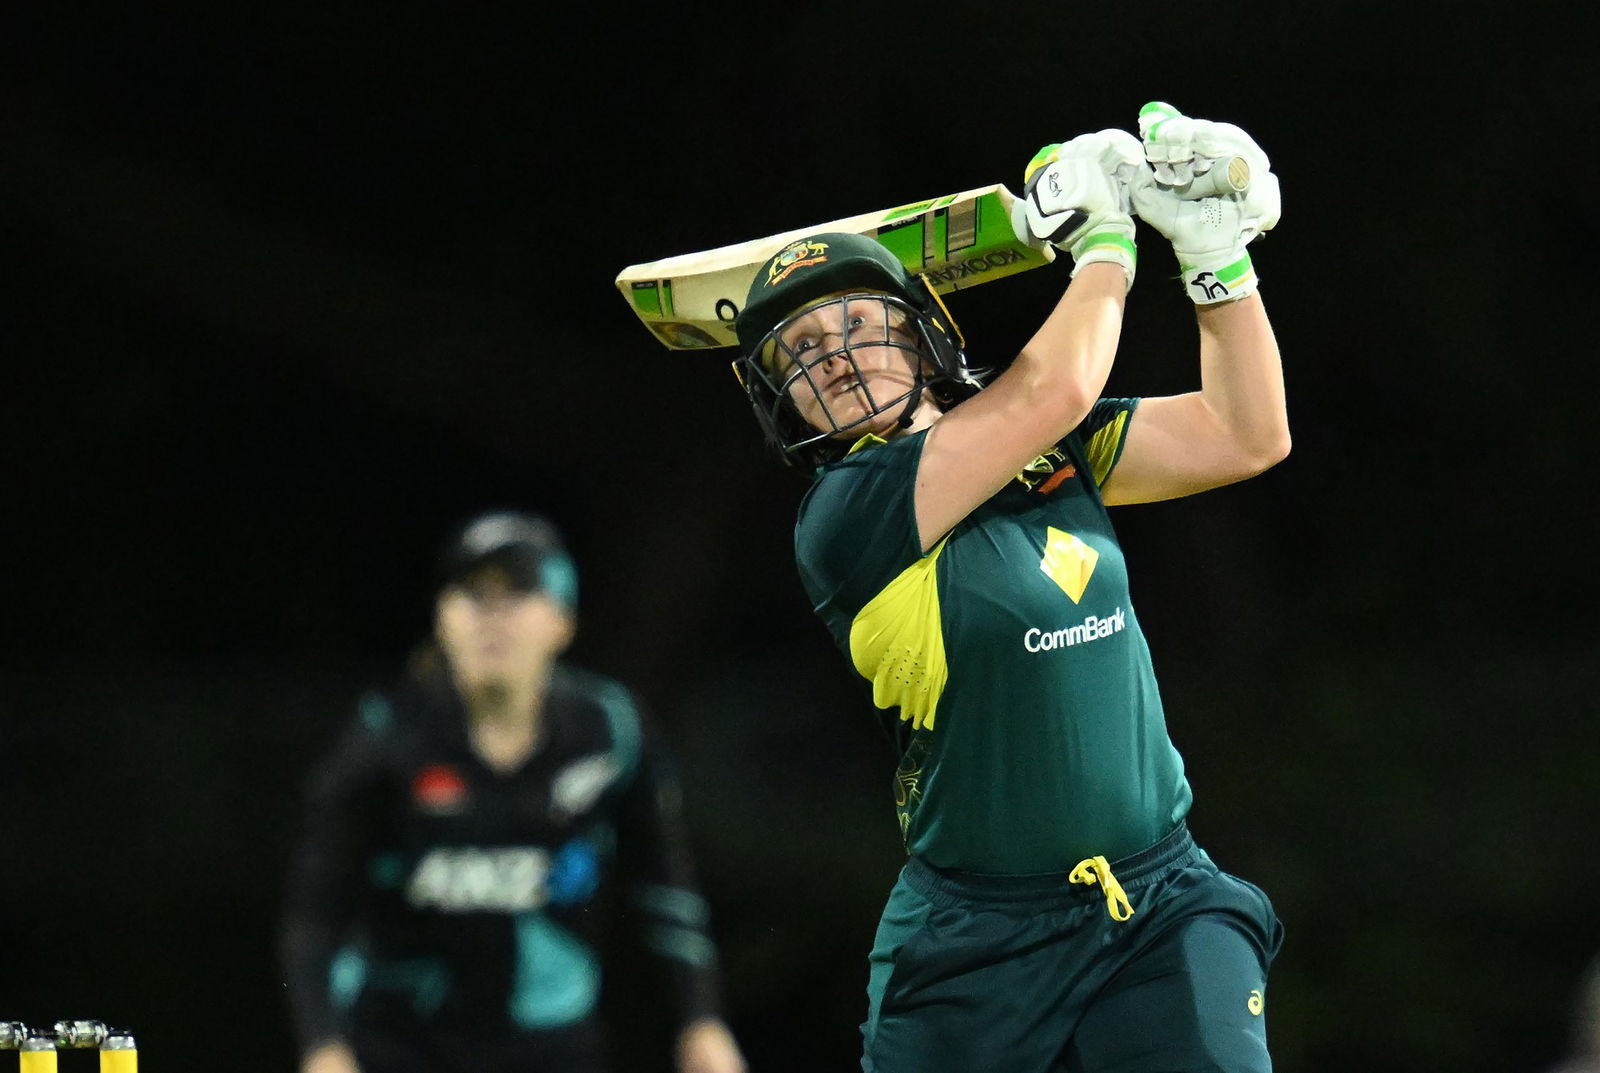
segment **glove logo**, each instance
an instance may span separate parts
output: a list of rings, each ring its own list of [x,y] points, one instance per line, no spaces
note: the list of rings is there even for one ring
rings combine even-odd
[[[1230,291],[1211,271],[1199,272],[1189,285],[1199,288],[1202,296],[1208,301],[1229,296]]]
[[[1050,204],[1059,206],[1065,197],[1060,164],[1030,171],[1023,192],[1023,200],[1026,205],[1026,227],[1033,235],[1058,246],[1088,221],[1089,215],[1082,207],[1061,207],[1050,209],[1045,208],[1046,194]],[[1020,235],[1023,225],[1017,224]]]

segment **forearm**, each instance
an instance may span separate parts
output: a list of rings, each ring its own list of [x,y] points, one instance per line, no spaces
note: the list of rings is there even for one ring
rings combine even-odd
[[[1042,148],[1025,170],[1024,194],[1013,207],[1013,223],[1018,232],[1067,252],[1074,264],[1072,279],[1060,301],[1015,358],[1008,373],[1018,381],[1023,399],[1052,432],[1052,441],[1077,426],[1102,393],[1118,348],[1126,294],[1136,274],[1137,255],[1128,184],[1143,166],[1140,142],[1124,131],[1108,129]]]
[[[653,970],[680,1026],[721,1014],[721,984],[718,952],[711,930],[709,906],[698,889],[686,822],[680,806],[682,795],[674,757],[641,718],[641,759],[633,780],[623,796],[617,818],[619,865],[630,909],[629,918],[644,949],[652,956]]]
[[[278,958],[296,1036],[304,1052],[340,1036],[344,1024],[331,990],[331,968],[353,926],[365,914],[361,870],[371,855],[369,838],[361,833],[365,825],[355,820],[355,811],[340,795],[319,799],[310,812],[305,831],[289,862],[278,930]]]
[[[338,1038],[342,1030],[342,1019],[334,1008],[328,985],[330,968],[335,953],[336,937],[326,923],[309,914],[292,911],[282,924],[279,939],[279,963],[288,1001],[292,1031],[302,1051],[309,1052],[319,1045]]]
[[[1078,423],[1101,394],[1112,367],[1119,342],[1127,288],[1124,270],[1116,264],[1102,262],[1084,265],[1038,331],[1022,349],[1005,376],[1016,378],[1030,400],[1070,404],[1062,419],[1062,435]]]
[[[1200,337],[1201,397],[1209,411],[1240,453],[1265,468],[1287,456],[1290,445],[1284,382],[1279,348],[1258,292],[1236,301],[1196,307]]]

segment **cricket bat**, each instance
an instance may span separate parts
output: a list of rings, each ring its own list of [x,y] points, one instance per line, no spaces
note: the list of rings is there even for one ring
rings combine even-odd
[[[1017,236],[1011,221],[1011,207],[1016,196],[1003,185],[995,184],[722,247],[626,267],[615,279],[616,287],[647,328],[670,350],[690,350],[737,346],[734,322],[759,267],[789,243],[820,231],[848,232],[875,237],[900,258],[910,271],[924,274],[934,289],[943,294],[1014,275],[1052,262],[1057,254],[1053,247],[1036,248]]]

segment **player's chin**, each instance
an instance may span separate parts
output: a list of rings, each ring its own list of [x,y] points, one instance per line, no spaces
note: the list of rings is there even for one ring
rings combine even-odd
[[[869,434],[887,438],[898,429],[898,412],[894,410],[878,412],[873,412],[863,406],[856,406],[846,412],[834,407],[832,427],[838,430],[832,435],[835,440],[852,441]]]

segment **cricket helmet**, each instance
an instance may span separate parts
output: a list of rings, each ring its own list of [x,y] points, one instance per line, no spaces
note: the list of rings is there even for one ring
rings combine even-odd
[[[823,232],[789,243],[758,268],[734,327],[742,353],[733,365],[766,438],[789,464],[811,467],[845,452],[850,445],[850,430],[898,407],[902,427],[908,425],[926,389],[945,408],[976,392],[983,385],[967,363],[959,330],[926,278],[909,270],[894,253],[873,237],[844,232]],[[875,399],[863,383],[866,414],[842,425],[819,396],[819,407],[832,427],[819,430],[802,417],[790,397],[790,388],[805,380],[815,391],[810,369],[842,356],[860,377],[853,350],[865,345],[894,347],[914,354],[912,387],[890,398]],[[843,304],[847,316],[853,302],[880,302],[885,308],[883,336],[862,341],[843,336],[838,346],[802,359],[783,339],[784,330],[798,318],[831,302]],[[904,327],[904,334],[891,338],[890,321]]]

